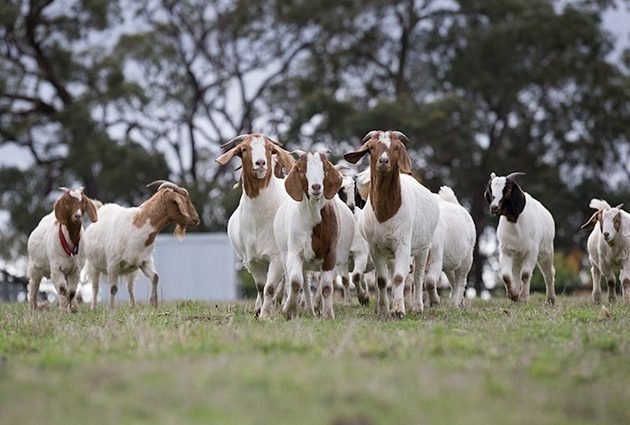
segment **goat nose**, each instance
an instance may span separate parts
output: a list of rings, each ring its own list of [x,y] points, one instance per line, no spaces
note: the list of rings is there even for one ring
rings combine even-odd
[[[610,235],[609,232],[604,232],[603,235],[605,239],[608,239]]]
[[[314,191],[316,191],[316,192],[321,190],[321,185],[319,184],[314,184],[311,186]]]
[[[380,157],[379,159],[379,163],[382,164],[387,164],[389,161],[390,160],[386,157]]]
[[[266,164],[266,160],[262,159],[261,160],[257,160],[255,163],[256,166],[261,167],[265,166]]]

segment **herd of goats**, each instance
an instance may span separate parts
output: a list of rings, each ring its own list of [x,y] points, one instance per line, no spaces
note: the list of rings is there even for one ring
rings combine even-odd
[[[451,285],[451,300],[455,306],[462,306],[467,277],[473,262],[473,251],[476,238],[475,225],[468,211],[459,203],[452,189],[443,185],[437,194],[429,191],[412,176],[411,161],[405,148],[408,138],[400,131],[369,131],[356,151],[344,154],[345,161],[354,164],[368,154],[370,167],[358,175],[330,162],[325,152],[287,152],[279,143],[260,133],[241,135],[221,146],[228,150],[215,160],[222,166],[239,156],[242,170],[238,185],[244,189],[238,207],[228,221],[228,234],[232,246],[253,277],[257,290],[255,313],[261,319],[273,317],[277,305],[286,319],[292,319],[303,309],[305,315],[334,319],[333,294],[335,280],[340,278],[348,302],[351,281],[360,304],[367,305],[370,299],[365,274],[374,270],[377,314],[384,316],[405,317],[405,282],[410,282],[412,311],[423,312],[425,299],[432,305],[440,302],[437,286],[443,274]],[[83,267],[93,287],[92,309],[96,307],[101,275],[105,275],[110,287],[109,307],[114,307],[119,278],[125,276],[131,304],[135,305],[133,283],[140,271],[152,281],[150,304],[156,307],[158,278],[152,257],[155,237],[165,226],[175,222],[175,236],[183,239],[187,227],[198,225],[199,217],[186,189],[163,179],[147,185],[158,191],[138,207],[125,207],[112,203],[103,205],[83,194],[83,188],[73,189],[64,188],[51,213],[43,217],[28,239],[29,300],[32,310],[39,307],[37,296],[42,278],[49,278],[56,289],[62,311],[77,312],[77,288]],[[516,183],[517,172],[502,177],[491,173],[484,195],[492,214],[500,217],[497,230],[501,274],[509,299],[527,303],[533,269],[538,264],[545,282],[547,302],[555,304],[553,255],[555,227],[551,213]],[[593,302],[601,302],[600,276],[607,280],[609,303],[615,299],[615,280],[619,270],[624,301],[630,301],[630,216],[618,206],[613,208],[605,200],[593,199],[589,205],[596,211],[582,228],[594,227],[587,241],[593,282]],[[86,213],[92,223],[84,231],[82,222]],[[311,290],[313,281],[317,281],[315,295]],[[388,287],[394,299],[390,306]]]

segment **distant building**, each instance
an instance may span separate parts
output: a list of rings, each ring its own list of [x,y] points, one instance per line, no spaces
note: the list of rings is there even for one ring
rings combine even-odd
[[[238,298],[238,284],[236,266],[237,260],[226,233],[189,233],[181,243],[173,236],[168,234],[160,235],[155,240],[154,258],[157,272],[160,277],[158,287],[158,295],[160,302],[178,300],[222,301],[232,301]],[[0,270],[0,301],[11,302],[25,302],[28,282],[26,278],[17,277]],[[140,272],[134,287],[137,302],[148,303],[151,289],[150,281]],[[57,298],[52,283],[45,278],[40,285],[40,298],[53,301]],[[91,302],[92,287],[83,273],[79,293],[85,302]],[[120,279],[116,300],[125,302],[129,299],[125,277]],[[105,277],[101,276],[99,295],[99,301],[107,301],[109,297],[109,285]]]
[[[237,299],[237,276],[235,268],[236,258],[226,233],[189,233],[181,243],[174,236],[166,234],[160,235],[156,238],[154,256],[156,270],[160,277],[158,287],[158,296],[160,301],[181,300],[232,301]],[[151,289],[150,280],[140,273],[134,287],[137,302],[148,303]],[[119,281],[119,289],[116,297],[117,301],[129,300],[125,277]],[[99,299],[105,302],[109,297],[109,283],[101,276]],[[91,294],[90,283],[82,292],[85,301],[89,302]]]

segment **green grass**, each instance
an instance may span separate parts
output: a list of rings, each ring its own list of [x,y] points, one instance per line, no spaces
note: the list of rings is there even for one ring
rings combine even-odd
[[[585,299],[559,297],[556,307],[546,306],[540,296],[533,296],[528,305],[512,304],[502,299],[474,303],[459,311],[447,304],[401,320],[377,320],[371,307],[335,305],[337,320],[325,321],[303,318],[293,321],[259,322],[252,317],[252,303],[224,304],[185,302],[165,305],[155,310],[143,305],[134,310],[124,306],[112,312],[103,307],[94,312],[83,306],[80,312],[69,316],[54,309],[33,314],[23,305],[0,305],[0,424],[230,424],[529,424],[553,424],[630,423],[630,306],[619,303],[609,308],[608,314]]]

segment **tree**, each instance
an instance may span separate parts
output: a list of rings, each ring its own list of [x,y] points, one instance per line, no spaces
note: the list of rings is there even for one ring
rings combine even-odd
[[[104,116],[112,103],[129,102],[142,97],[136,86],[124,80],[121,62],[114,59],[101,44],[111,21],[118,16],[117,3],[97,1],[65,2],[34,0],[30,2],[10,1],[0,6],[0,144],[12,143],[27,148],[35,165],[25,171],[16,168],[2,170],[3,193],[0,206],[9,210],[17,238],[22,244],[44,211],[50,210],[49,194],[58,186],[84,185],[88,196],[129,203],[137,202],[145,196],[144,184],[151,180],[168,176],[168,169],[161,153],[146,149],[135,140],[124,135],[118,141],[112,138],[105,123],[98,118]]]

